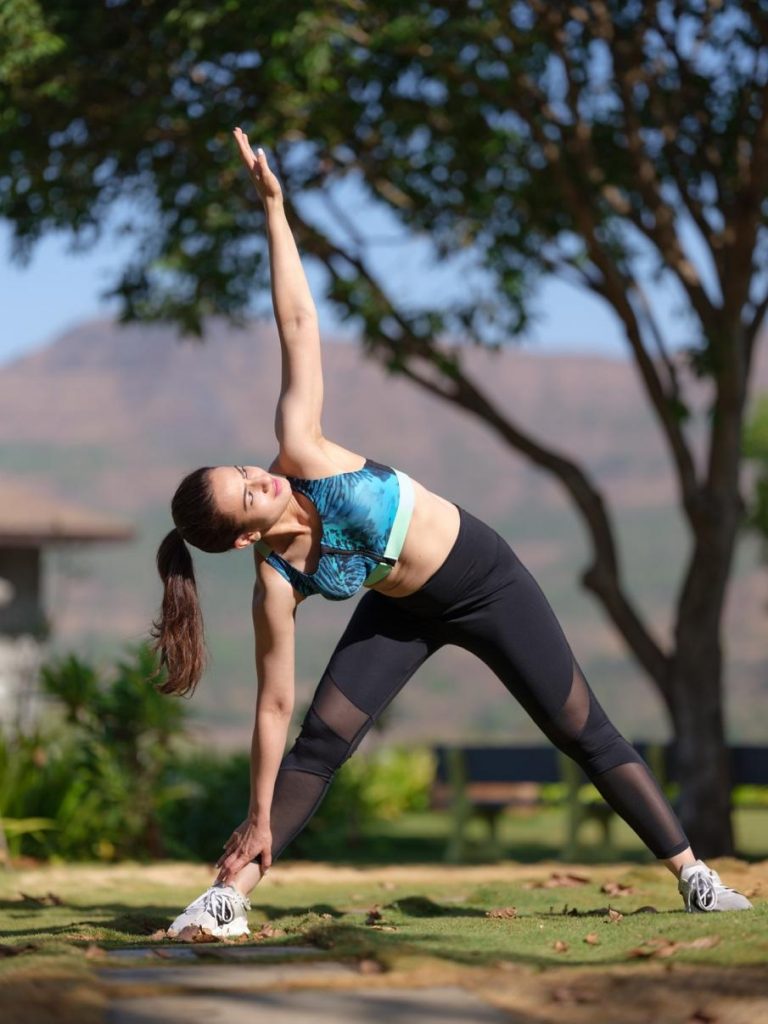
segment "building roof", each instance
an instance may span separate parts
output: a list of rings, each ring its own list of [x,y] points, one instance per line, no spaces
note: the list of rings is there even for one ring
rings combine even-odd
[[[53,489],[43,482],[23,480],[4,474],[0,476],[0,547],[33,547],[64,543],[97,543],[133,540],[135,535],[134,526],[59,496]]]

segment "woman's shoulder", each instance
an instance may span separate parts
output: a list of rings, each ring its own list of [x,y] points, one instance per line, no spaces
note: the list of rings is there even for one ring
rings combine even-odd
[[[309,441],[300,447],[289,450],[281,449],[269,468],[270,472],[307,479],[324,477],[356,470],[362,468],[367,460],[364,456],[320,436],[316,441]]]

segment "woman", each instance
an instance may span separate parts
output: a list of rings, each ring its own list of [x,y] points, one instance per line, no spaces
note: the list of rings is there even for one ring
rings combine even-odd
[[[531,574],[495,530],[397,470],[378,464],[324,437],[321,425],[323,386],[317,316],[283,206],[281,188],[262,150],[254,154],[243,131],[234,129],[235,141],[265,209],[272,276],[272,293],[282,352],[282,382],[275,420],[279,451],[268,471],[255,466],[220,466],[195,470],[182,481],[171,503],[175,527],[161,543],[156,562],[165,587],[161,616],[154,626],[155,645],[169,671],[164,693],[193,691],[203,668],[203,633],[188,543],[209,552],[253,548],[256,571],[252,610],[256,641],[258,692],[252,752],[251,799],[247,816],[225,845],[216,882],[172,922],[171,937],[192,924],[221,937],[247,934],[248,893],[313,814],[339,766],[350,756],[378,716],[428,656],[448,642],[466,648],[489,665],[557,747],[575,759],[608,802],[678,878],[687,911],[746,909],[752,905],[694,856],[680,823],[643,759],[612,725],[586,682],[552,609]],[[367,588],[329,662],[292,750],[283,756],[294,700],[295,608],[314,592],[335,600],[351,596],[362,586]]]

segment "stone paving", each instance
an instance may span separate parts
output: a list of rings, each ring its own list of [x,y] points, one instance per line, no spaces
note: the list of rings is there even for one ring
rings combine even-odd
[[[361,1022],[411,1024],[513,1024],[515,1016],[489,1006],[457,985],[413,989],[368,987],[357,966],[329,959],[312,946],[252,947],[224,947],[207,944],[196,947],[191,945],[136,948],[111,951],[96,972],[101,981],[117,986],[106,1013],[106,1024],[189,1024],[189,1020],[205,1020],[207,1024],[307,1024],[357,1024]],[[321,987],[339,981],[345,985],[343,992]],[[277,957],[291,956],[291,960],[275,963]],[[125,993],[135,984],[137,996]],[[149,984],[154,994],[143,994]],[[229,962],[210,963],[210,958]],[[360,984],[350,988],[355,977]],[[281,986],[300,985],[292,990]]]
[[[515,1016],[490,1007],[458,987],[437,987],[425,989],[390,989],[386,990],[253,992],[231,991],[215,994],[140,997],[114,1000],[106,1016],[107,1024],[187,1024],[191,1021],[204,1021],[209,1024],[352,1024],[367,1022],[374,1024],[475,1024],[513,1024]]]

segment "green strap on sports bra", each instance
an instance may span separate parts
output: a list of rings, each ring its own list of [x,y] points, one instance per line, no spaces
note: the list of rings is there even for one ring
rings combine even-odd
[[[412,515],[414,504],[414,491],[411,477],[394,468],[399,483],[399,502],[395,518],[383,556],[397,561],[403,547]],[[384,563],[380,563],[369,573],[362,586],[369,587],[386,577],[392,569],[391,565]]]

